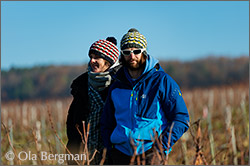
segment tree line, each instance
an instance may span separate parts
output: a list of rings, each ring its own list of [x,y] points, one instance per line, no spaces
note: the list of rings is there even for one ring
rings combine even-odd
[[[9,70],[1,70],[1,97],[2,101],[36,99],[44,99],[66,97],[70,96],[70,85],[73,79],[87,70],[87,65],[85,64],[81,66],[37,66],[30,68],[12,68]],[[222,86],[249,82],[249,56],[243,56],[238,58],[218,57],[208,57],[191,61],[182,62],[178,61],[160,61],[160,64],[167,74],[168,73],[180,85],[181,89],[205,88],[213,86]]]

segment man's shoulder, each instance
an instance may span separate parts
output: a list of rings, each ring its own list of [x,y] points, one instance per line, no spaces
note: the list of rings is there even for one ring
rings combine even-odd
[[[177,82],[173,79],[175,78],[173,78],[167,73],[163,70],[159,71],[161,70],[157,71],[155,71],[154,74],[151,75],[156,79],[162,80],[160,81],[163,82],[167,84],[173,85],[177,85],[178,86]]]
[[[163,70],[159,70],[155,68],[154,70],[153,68],[153,74],[152,72],[150,77],[154,78],[157,79],[155,78],[160,79],[167,79],[171,78],[169,74],[168,74]]]

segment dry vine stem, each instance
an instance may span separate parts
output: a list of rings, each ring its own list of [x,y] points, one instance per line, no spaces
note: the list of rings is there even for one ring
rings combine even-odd
[[[90,162],[93,161],[95,156],[98,151],[95,149],[94,153],[92,155],[91,159],[89,159],[89,155],[87,143],[88,143],[88,138],[90,126],[90,123],[88,123],[87,127],[87,131],[86,133],[85,126],[85,121],[82,121],[83,125],[83,133],[84,133],[83,135],[79,128],[79,125],[76,125],[77,130],[81,137],[82,143],[84,146],[83,153],[84,151],[87,156],[87,165],[90,165]],[[82,164],[84,165],[85,164],[85,160],[84,159]]]
[[[166,159],[164,159],[164,165],[167,165],[168,157],[170,146],[171,137],[172,131],[174,125],[174,121],[171,125],[169,134],[168,143],[167,152]]]
[[[154,145],[154,151],[155,153],[152,159],[150,164],[153,165],[155,165],[154,160],[155,162],[156,157],[156,155],[161,162],[162,160],[161,155],[159,153],[156,147]],[[152,142],[154,142],[155,144],[155,142],[159,145],[160,145],[158,139],[157,135],[156,137],[155,129],[153,129],[153,133],[155,134],[155,140],[151,134],[150,134]],[[160,146],[159,146],[159,149],[163,148]],[[161,151],[162,151],[164,150],[159,150]]]
[[[72,154],[63,142],[57,133],[54,127],[53,121],[52,120],[51,111],[49,106],[47,102],[47,108],[49,119],[51,126],[52,129],[56,136],[64,147],[69,154],[72,155]],[[74,158],[75,162],[79,165],[81,164]]]
[[[202,149],[201,142],[201,133],[200,122],[200,118],[198,121],[193,124],[197,124],[197,133],[196,137],[194,141],[196,145],[196,155],[194,161],[194,163],[192,164],[197,165],[208,165],[206,161],[205,157],[202,151],[200,150]]]
[[[15,156],[18,160],[17,160],[19,165],[21,165],[21,161],[18,159],[16,151],[14,148],[14,147],[11,142],[10,135],[9,137],[9,132],[5,125],[4,124],[3,122],[2,125],[4,127],[6,134],[8,138],[9,143],[13,151]]]
[[[38,147],[38,143],[36,135],[34,130],[32,129],[31,128],[33,136],[35,141],[37,154],[38,154],[39,162],[40,160],[41,165],[44,165],[43,161],[41,159],[39,151],[40,153],[40,151]]]
[[[146,164],[146,160],[144,148],[144,142],[143,140],[142,149],[142,165],[145,165]]]
[[[132,138],[130,138],[130,143],[134,150],[133,156],[131,158],[129,166],[130,165],[134,165],[135,160],[136,156],[137,146],[135,146],[135,144]],[[137,161],[138,162],[138,158]],[[139,160],[140,162],[140,159]],[[138,164],[139,163],[137,163],[137,164]]]
[[[84,140],[85,136],[84,137],[83,139],[83,135],[79,128],[79,126],[77,123],[76,126],[75,126],[77,130],[81,137],[82,143],[83,146],[84,144],[84,147],[87,142],[85,144],[85,138]],[[82,162],[83,166],[85,164],[85,160],[83,160]],[[83,154],[85,152],[85,148],[83,148]],[[81,147],[82,149],[82,146]]]
[[[100,165],[103,165],[105,161],[106,157],[107,149],[105,148],[104,147],[102,155],[102,159],[100,163]]]
[[[83,131],[84,133],[83,134],[85,142],[84,147],[84,151],[86,155],[87,159],[87,165],[89,165],[90,164],[89,159],[89,157],[87,145],[88,139],[89,128],[89,124],[88,122],[87,128],[87,132],[86,134],[85,125],[85,121],[82,121],[83,127]],[[83,162],[84,164],[84,161]]]

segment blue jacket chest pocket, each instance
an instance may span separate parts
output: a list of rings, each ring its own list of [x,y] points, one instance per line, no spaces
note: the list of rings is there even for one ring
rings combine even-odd
[[[145,93],[141,94],[138,99],[138,109],[136,115],[139,117],[152,119],[156,119],[157,117],[157,113],[159,110],[159,101],[156,93],[152,93],[152,92],[147,94]]]

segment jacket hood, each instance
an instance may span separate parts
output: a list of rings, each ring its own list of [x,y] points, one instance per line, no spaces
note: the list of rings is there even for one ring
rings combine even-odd
[[[146,61],[146,65],[143,73],[142,74],[142,75],[146,73],[153,68],[154,68],[154,67],[159,61],[155,58],[151,56],[148,54],[147,57]]]

